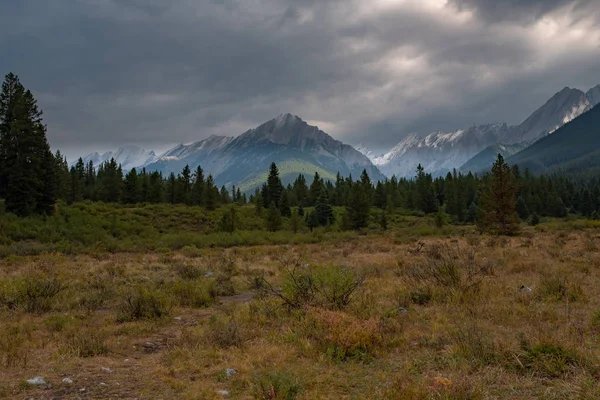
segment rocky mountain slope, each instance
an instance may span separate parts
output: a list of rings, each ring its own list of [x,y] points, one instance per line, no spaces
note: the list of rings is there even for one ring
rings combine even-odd
[[[128,171],[134,168],[139,168],[155,161],[157,157],[154,151],[149,151],[135,145],[126,145],[113,152],[111,151],[100,154],[97,152],[92,153],[82,158],[85,164],[88,164],[91,160],[96,167],[112,158],[121,165],[124,171]],[[71,161],[70,165],[75,165],[78,160],[76,159]]]
[[[405,138],[389,152],[383,156],[375,159],[374,163],[389,177],[393,175],[400,177],[411,177],[415,175],[416,168],[420,163],[426,171],[435,175],[443,175],[455,168],[458,168],[483,149],[498,142],[508,132],[509,128],[506,124],[488,124],[490,125],[473,126],[467,129],[448,133],[442,132],[432,133],[423,138],[415,134],[411,134]]]
[[[278,164],[283,182],[289,182],[301,173],[311,177],[317,172],[325,178],[334,179],[338,172],[345,176],[351,175],[357,178],[365,168],[373,180],[385,178],[367,157],[352,147],[334,139],[317,127],[309,125],[299,117],[289,114],[282,114],[276,118],[244,133],[236,138],[214,136],[202,141],[186,145],[179,145],[160,156],[157,161],[146,166],[150,170],[157,170],[167,173],[173,172],[178,173],[187,163],[193,170],[200,164],[207,174],[212,174],[218,184],[233,185],[239,186],[244,190],[250,190],[260,185],[265,179],[270,163],[274,161]]]

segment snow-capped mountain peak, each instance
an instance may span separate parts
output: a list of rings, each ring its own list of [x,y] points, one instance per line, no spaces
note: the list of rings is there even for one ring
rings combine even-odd
[[[403,139],[388,153],[381,157],[375,159],[374,163],[388,176],[410,177],[414,175],[416,167],[420,164],[429,172],[435,175],[442,175],[460,166],[484,148],[497,142],[498,138],[510,128],[505,124],[487,124],[489,125],[473,126],[468,129],[448,132],[434,132],[422,137],[414,133],[407,136]]]
[[[85,165],[91,161],[95,167],[114,158],[117,163],[120,164],[123,170],[128,171],[132,169],[141,167],[155,161],[157,157],[154,151],[149,151],[135,145],[125,145],[114,151],[110,151],[100,154],[97,152],[93,152],[82,158]],[[78,160],[74,160],[70,165],[75,165]]]
[[[590,89],[586,94],[587,99],[588,99],[591,104],[592,108],[600,104],[600,84]]]

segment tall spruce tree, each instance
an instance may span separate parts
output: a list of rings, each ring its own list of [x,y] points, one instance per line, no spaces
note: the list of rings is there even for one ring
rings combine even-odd
[[[363,184],[358,182],[352,184],[349,197],[348,204],[346,207],[346,211],[350,224],[351,228],[356,230],[367,227],[370,210],[370,201]]]
[[[47,214],[52,213],[56,199],[57,185],[56,162],[46,139],[46,129],[42,121],[42,112],[38,109],[36,100],[30,91],[25,89],[16,75],[10,73],[5,77],[0,95],[0,197],[4,197],[6,210],[21,216],[25,216],[37,213],[43,213]]]
[[[316,202],[315,209],[314,211],[317,217],[318,223],[321,226],[325,226],[334,223],[335,219],[332,207],[330,206],[327,192],[324,188],[321,193]]]
[[[284,189],[279,175],[279,171],[277,165],[273,162],[270,166],[269,174],[267,180],[267,185],[268,191],[269,201],[275,203],[276,207],[280,208],[282,193]]]
[[[519,229],[519,218],[516,209],[517,194],[518,188],[512,173],[511,169],[505,161],[503,157],[499,154],[490,174],[485,179],[481,191],[479,203],[479,212],[477,220],[478,227],[482,231],[500,235],[513,235],[517,233]]]
[[[209,210],[215,210],[219,203],[220,194],[218,189],[215,185],[212,175],[209,175],[206,181],[206,185],[204,195],[204,203],[205,207]]]
[[[195,205],[203,205],[206,184],[203,169],[199,165],[194,175],[194,180],[192,190],[192,203]]]

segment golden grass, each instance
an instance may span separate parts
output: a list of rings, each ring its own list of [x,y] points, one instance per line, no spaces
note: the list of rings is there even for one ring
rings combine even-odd
[[[378,237],[366,236],[348,243],[191,250],[170,253],[12,256],[0,263],[0,398],[73,398],[220,399],[224,389],[235,399],[336,399],[340,398],[400,399],[592,399],[600,397],[600,236],[596,228],[578,227],[563,230],[542,226],[513,239],[478,236],[466,229],[447,236],[407,239],[394,232]],[[294,309],[283,306],[281,300],[257,290],[263,278],[275,289],[284,286],[286,260],[301,257],[314,268],[339,265],[366,279],[342,310],[312,305]],[[473,253],[476,264],[487,271],[475,288],[465,290],[464,269],[452,270],[454,286],[419,281],[433,295],[424,302],[416,301],[414,282],[407,278],[407,271],[436,265],[432,248],[457,248],[460,254]],[[161,312],[140,313],[138,318],[123,318],[132,295],[142,293],[140,304]],[[38,300],[30,289],[50,279],[65,287]],[[29,387],[25,381],[40,374],[51,386],[44,388]],[[533,289],[531,293],[518,290],[524,285]],[[236,375],[227,376],[227,368],[236,369]],[[73,384],[62,383],[64,377],[72,378]]]

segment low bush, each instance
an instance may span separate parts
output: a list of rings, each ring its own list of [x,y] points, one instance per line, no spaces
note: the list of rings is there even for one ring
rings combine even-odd
[[[165,294],[155,289],[150,289],[139,285],[138,288],[125,294],[122,299],[119,314],[117,318],[119,322],[133,321],[143,319],[156,319],[161,318],[169,314],[170,302]]]
[[[214,303],[216,295],[216,290],[214,281],[207,281],[203,282],[195,281],[175,281],[167,289],[168,293],[174,298],[176,304],[183,307],[189,307],[202,308],[207,307]]]
[[[0,305],[12,310],[21,309],[30,313],[40,313],[49,311],[52,307],[56,296],[67,288],[67,285],[55,277],[49,277],[39,273],[33,273],[22,278],[12,279],[6,279],[0,283]]]
[[[339,266],[320,266],[310,265],[299,258],[289,262],[285,262],[282,267],[284,281],[281,289],[276,289],[266,281],[262,284],[267,293],[282,300],[283,304],[292,310],[308,306],[317,306],[332,310],[342,310],[349,305],[356,291],[364,284],[365,276],[356,274],[352,269]]]
[[[297,379],[288,373],[284,372],[271,372],[264,375],[260,375],[255,378],[255,387],[254,394],[255,398],[269,400],[293,400],[301,393],[302,387]]]
[[[489,263],[479,263],[476,258],[474,249],[462,249],[457,246],[445,245],[436,245],[424,249],[424,260],[404,269],[401,274],[413,293],[413,301],[418,304],[426,304],[436,294],[440,295],[440,299],[444,301],[450,298],[457,298],[462,301],[468,299],[470,295],[479,293],[483,281],[494,273],[493,265]]]
[[[521,346],[522,352],[518,358],[518,369],[527,373],[534,373],[537,375],[549,378],[558,378],[562,376],[572,368],[582,366],[582,359],[578,354],[573,351],[552,343],[540,343],[533,346],[527,341],[522,341]]]
[[[380,318],[360,319],[350,314],[339,311],[330,311],[317,308],[310,308],[306,316],[306,326],[308,335],[320,345],[325,353],[334,360],[343,361],[352,359],[357,360],[366,360],[374,350],[383,344],[382,325]]]
[[[564,301],[574,302],[583,299],[583,292],[581,286],[569,282],[568,277],[558,274],[560,275],[544,275],[540,281],[539,296],[545,300]]]
[[[79,330],[71,331],[66,337],[66,341],[64,349],[64,352],[75,357],[87,358],[99,356],[108,354],[109,350],[102,335],[89,329],[84,330]]]

